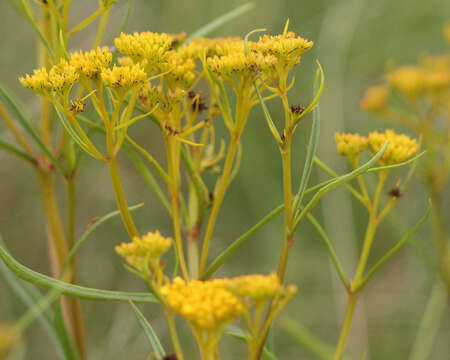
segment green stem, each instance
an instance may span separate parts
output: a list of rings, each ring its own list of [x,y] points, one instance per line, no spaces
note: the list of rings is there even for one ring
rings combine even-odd
[[[110,175],[115,195],[117,205],[120,212],[122,220],[131,239],[132,239],[136,236],[140,236],[135,225],[128,207],[120,176],[118,166],[117,160],[114,156],[108,163]]]
[[[166,316],[168,321],[169,329],[171,337],[174,347],[177,358],[177,360],[183,360],[184,358],[182,350],[177,332],[173,314],[170,310],[166,310]]]
[[[229,184],[229,180],[232,170],[236,151],[239,144],[240,134],[232,134],[228,149],[222,174],[218,181],[214,195],[213,203],[211,213],[207,225],[202,247],[199,272],[200,277],[205,269],[210,242],[217,218],[224,196]]]
[[[355,307],[358,298],[354,295],[350,295],[348,299],[346,311],[344,321],[342,325],[341,331],[337,347],[334,355],[333,360],[339,360],[343,357],[347,341],[348,336],[350,329],[354,313]]]

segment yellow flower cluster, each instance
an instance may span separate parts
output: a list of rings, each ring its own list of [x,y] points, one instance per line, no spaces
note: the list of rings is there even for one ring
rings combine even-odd
[[[150,232],[140,237],[134,237],[131,243],[123,243],[115,247],[116,252],[121,256],[124,257],[127,262],[138,270],[144,273],[147,271],[148,262],[150,258],[155,260],[158,262],[161,255],[169,250],[172,244],[172,238],[162,236],[159,231],[154,232]]]
[[[297,36],[292,32],[288,32],[284,34],[275,36],[265,35],[260,37],[258,41],[249,44],[249,49],[254,52],[258,52],[264,56],[275,56],[278,62],[278,68],[283,71],[290,71],[295,65],[299,64],[302,54],[312,48],[314,44],[313,42]]]
[[[0,325],[0,359],[2,359],[6,352],[10,349],[16,344],[19,339],[19,335],[16,330],[15,332],[13,327],[4,325]]]
[[[177,51],[169,51],[167,62],[161,63],[158,69],[160,73],[167,73],[164,77],[167,82],[169,87],[173,89],[177,87],[187,90],[191,89],[196,77],[195,70],[196,63],[194,59],[187,56],[187,54],[181,53]]]
[[[336,133],[335,138],[337,146],[339,153],[347,157],[352,165],[356,165],[355,161],[356,161],[359,155],[362,151],[368,147],[368,141],[367,137],[362,136],[356,132],[355,134],[349,133]]]
[[[187,282],[177,276],[173,282],[165,285],[161,288],[161,292],[165,297],[170,307],[187,319],[192,326],[196,329],[211,332],[221,326],[226,324],[244,313],[245,307],[238,297],[224,287],[226,280],[195,281]]]
[[[145,82],[147,78],[147,74],[145,72],[139,64],[137,64],[130,66],[118,66],[114,65],[112,69],[107,68],[102,70],[101,76],[106,85],[111,88],[122,93],[123,94],[133,89],[139,89]]]
[[[265,301],[269,298],[274,296],[279,293],[282,289],[278,276],[274,273],[267,276],[258,274],[246,275],[237,277],[232,279],[230,284],[230,288],[234,294],[245,297],[249,297],[254,301],[259,303]]]
[[[444,25],[444,36],[449,44],[450,44],[450,22],[449,22]]]
[[[26,76],[19,78],[20,83],[31,90],[44,95],[48,95],[50,92],[65,93],[71,89],[74,83],[78,80],[79,76],[74,66],[65,60],[61,60],[59,64],[54,66],[48,72],[45,68],[34,70],[33,75],[26,74]]]
[[[134,62],[143,62],[143,63],[148,71],[154,71],[155,67],[161,63],[167,61],[168,57],[168,52],[172,49],[173,36],[165,33],[158,33],[148,32],[136,33],[132,34],[127,34],[121,33],[119,37],[114,40],[115,45],[119,53],[129,56]]]
[[[274,71],[276,64],[276,58],[272,56],[264,56],[258,53],[252,53],[245,55],[243,47],[240,51],[232,52],[226,55],[220,56],[216,55],[207,59],[207,62],[210,67],[216,74],[225,78],[229,78],[235,74],[245,77],[251,76],[256,71]]]
[[[98,48],[90,51],[84,52],[76,52],[71,54],[69,60],[71,65],[74,66],[81,76],[85,76],[89,79],[94,80],[98,79],[103,69],[108,67],[112,61],[112,54],[107,46],[102,48],[98,47]]]
[[[363,98],[361,101],[361,108],[369,112],[377,112],[382,110],[386,108],[388,101],[388,92],[385,86],[373,86],[368,89],[365,93]]]
[[[413,66],[403,66],[387,74],[386,77],[387,82],[394,88],[407,95],[413,96],[417,95],[424,89],[425,81],[425,75],[424,71],[420,68]]]
[[[419,147],[417,141],[404,134],[397,134],[392,130],[387,129],[383,134],[376,131],[370,133],[368,138],[369,146],[376,152],[380,151],[387,139],[389,141],[388,146],[381,159],[380,163],[384,165],[390,165],[400,163],[409,159],[416,153]]]

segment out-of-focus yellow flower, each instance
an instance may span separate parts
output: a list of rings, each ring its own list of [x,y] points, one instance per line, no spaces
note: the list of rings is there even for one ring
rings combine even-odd
[[[151,82],[146,82],[142,87],[140,90],[139,95],[139,99],[141,103],[146,109],[151,110],[157,105],[161,103],[163,99],[163,92],[162,87],[158,86],[153,86],[149,83]]]
[[[415,66],[403,66],[387,74],[386,77],[387,82],[394,88],[408,96],[416,96],[420,94],[425,88],[425,81],[426,75],[423,69]]]
[[[388,101],[388,90],[383,86],[373,86],[368,89],[365,93],[363,98],[361,101],[361,108],[369,112],[377,112],[385,109]]]
[[[409,159],[416,153],[419,147],[417,141],[404,134],[397,134],[392,130],[387,129],[383,134],[376,131],[370,133],[368,139],[369,145],[375,153],[381,150],[387,139],[389,141],[388,146],[380,161],[381,165],[390,165],[400,163]]]
[[[9,349],[10,349],[16,344],[19,339],[19,333],[11,326],[4,325],[0,325],[0,359],[3,359],[3,357]]]
[[[239,296],[248,297],[258,303],[265,301],[269,298],[274,296],[279,293],[282,289],[278,276],[274,273],[268,275],[253,274],[241,276],[231,279],[230,288],[234,294]]]
[[[165,237],[161,235],[159,231],[154,232],[150,232],[140,237],[134,237],[132,241],[133,242],[123,243],[115,247],[116,252],[125,259],[128,263],[142,273],[147,273],[148,261],[151,259],[155,260],[158,264],[161,255],[169,250],[173,241],[170,237]]]
[[[118,66],[114,65],[113,69],[103,69],[101,76],[106,85],[112,89],[116,90],[122,93],[125,93],[133,89],[139,89],[145,82],[147,78],[147,75],[140,65],[137,64],[132,66]]]
[[[449,44],[450,44],[450,22],[449,22],[444,25],[444,31],[443,29],[444,35],[444,36]]]
[[[107,46],[102,48],[98,47],[98,48],[90,51],[84,52],[76,52],[71,54],[69,60],[70,64],[75,67],[78,72],[89,79],[94,80],[99,78],[102,70],[106,68],[111,64],[112,60],[112,54]]]
[[[187,319],[190,324],[197,330],[211,332],[224,325],[243,314],[245,310],[245,305],[230,291],[223,285],[229,281],[225,280],[195,281],[187,282],[177,276],[173,282],[165,285],[161,288],[161,292],[165,297],[170,307]]]
[[[434,93],[438,92],[439,93],[446,90],[450,90],[450,55],[442,55],[440,56],[429,56],[422,60],[421,65],[424,70],[426,74],[425,79],[425,85],[426,89]]]
[[[357,133],[351,134],[353,133],[336,133],[335,138],[337,146],[339,153],[347,157],[350,162],[353,166],[357,165],[356,161],[359,155],[362,151],[368,147],[368,138],[361,135]]]

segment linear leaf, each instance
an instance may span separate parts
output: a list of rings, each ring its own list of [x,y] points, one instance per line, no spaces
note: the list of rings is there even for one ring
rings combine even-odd
[[[284,205],[280,205],[273,210],[245,233],[231,243],[231,245],[226,248],[211,264],[202,275],[201,279],[203,280],[207,279],[229,259],[238,249],[241,246],[248,240],[248,238],[279,213],[284,209]]]
[[[51,152],[45,145],[30,124],[32,123],[27,116],[23,112],[20,108],[24,108],[23,105],[19,105],[18,101],[6,88],[3,84],[0,83],[0,98],[3,102],[9,109],[13,113],[15,117],[21,124],[24,129],[36,143],[39,147],[47,156],[53,165],[64,175],[65,171],[61,164],[58,162]]]
[[[107,301],[127,301],[131,300],[136,302],[153,303],[157,302],[156,298],[151,293],[141,293],[114,291],[91,288],[70,284],[66,282],[58,280],[32,270],[23,265],[18,262],[5,250],[3,246],[0,246],[0,258],[13,273],[20,278],[35,285],[47,288],[54,288],[61,291],[62,294],[76,298],[92,300]]]
[[[37,163],[36,159],[35,159],[19,149],[13,145],[10,144],[0,139],[0,148],[2,148],[9,152],[30,163],[32,163],[30,164],[36,167]]]
[[[208,23],[193,33],[187,38],[186,42],[189,43],[193,39],[199,37],[204,36],[213,31],[227,22],[228,22],[250,10],[254,8],[256,4],[249,2],[238,7],[224,14]]]
[[[320,189],[316,193],[308,203],[303,209],[294,221],[294,225],[291,231],[292,231],[292,234],[306,215],[317,203],[325,194],[337,187],[348,182],[358,176],[366,172],[373,165],[379,160],[385,151],[388,145],[388,141],[387,140],[378,153],[375,154],[373,158],[372,158],[364,164],[351,172],[345,175],[339,177],[335,179],[325,186]]]
[[[135,312],[139,322],[143,328],[151,344],[153,349],[158,357],[158,359],[162,359],[166,354],[164,349],[161,344],[161,343],[152,327],[148,321],[136,305],[131,301],[130,302],[131,306]]]
[[[312,169],[313,164],[313,160],[316,153],[320,129],[320,121],[319,104],[313,111],[313,121],[310,139],[303,172],[298,191],[296,197],[296,203],[297,207],[301,206],[301,205],[306,187],[308,184]]]
[[[355,291],[361,291],[376,272],[394,255],[400,250],[417,230],[425,221],[428,217],[430,213],[431,209],[431,202],[424,216],[407,232],[399,242],[378,261],[367,274],[360,283],[356,285]]]
[[[225,331],[226,334],[238,339],[243,340],[247,342],[248,341],[250,337],[243,331],[241,329],[234,326],[228,326],[226,332]],[[268,349],[266,346],[264,346],[262,354],[263,359],[268,360],[275,360],[277,359],[275,355],[270,351]]]

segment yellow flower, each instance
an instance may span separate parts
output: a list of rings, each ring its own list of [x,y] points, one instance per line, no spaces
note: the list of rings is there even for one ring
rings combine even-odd
[[[158,73],[165,73],[164,78],[166,81],[168,86],[173,89],[179,87],[187,90],[191,89],[194,83],[195,79],[195,66],[196,68],[195,60],[177,52],[178,51],[170,51],[168,54],[167,61],[162,63],[158,67]]]
[[[26,74],[26,76],[19,79],[23,86],[42,95],[46,95],[50,92],[54,91],[58,93],[67,93],[78,79],[79,75],[76,71],[75,67],[70,64],[65,60],[62,59],[58,65],[54,65],[48,72],[45,68],[34,70],[33,75]]]
[[[376,131],[370,133],[368,139],[369,145],[375,153],[381,150],[382,147],[387,140],[389,141],[388,146],[380,161],[381,165],[390,165],[403,162],[411,158],[417,151],[419,147],[417,141],[404,134],[397,134],[392,130],[387,129],[384,133],[379,133]]]
[[[147,76],[145,72],[139,64],[129,66],[118,66],[114,65],[113,69],[103,69],[101,75],[103,80],[107,86],[122,93],[125,93],[133,89],[138,89],[146,82]]]
[[[123,243],[115,247],[116,252],[121,256],[125,258],[127,262],[141,272],[146,273],[149,259],[153,259],[158,263],[161,255],[170,249],[172,242],[172,238],[162,236],[159,231],[154,232],[150,232],[140,237],[134,237],[132,241],[133,242]]]
[[[78,72],[89,79],[93,80],[98,79],[103,69],[108,67],[112,61],[112,54],[107,46],[102,48],[98,47],[98,48],[90,51],[84,52],[76,52],[71,54],[69,60],[70,64],[75,67]]]
[[[416,96],[424,90],[425,86],[425,72],[421,68],[414,66],[403,66],[391,72],[386,75],[386,80],[392,87],[409,96]]]
[[[363,99],[361,101],[361,108],[369,112],[376,112],[385,109],[388,99],[388,93],[387,89],[383,86],[373,86],[368,89],[364,95]]]
[[[444,36],[449,44],[450,44],[450,22],[449,22],[444,25]]]
[[[284,34],[275,36],[265,35],[260,37],[258,41],[249,43],[249,50],[253,52],[257,52],[265,56],[274,56],[277,60],[277,67],[279,72],[288,72],[296,65],[300,63],[301,55],[305,52],[311,49],[314,43],[296,35],[294,32],[288,32]]]
[[[9,349],[10,349],[18,342],[19,338],[19,334],[12,326],[0,325],[0,359],[3,359],[3,357]]]
[[[37,69],[33,70],[33,75],[27,74],[23,77],[19,78],[19,80],[23,86],[31,90],[41,94],[44,94],[52,90],[52,86],[50,82],[48,72],[45,68],[40,68],[42,69]]]
[[[350,133],[336,133],[335,138],[337,146],[339,153],[347,157],[350,163],[354,166],[357,166],[356,161],[359,155],[362,151],[368,147],[368,139],[365,137],[357,133],[354,134]]]
[[[228,280],[193,281],[187,282],[177,276],[173,282],[165,285],[161,288],[161,292],[165,297],[170,307],[187,319],[188,322],[197,330],[211,332],[233,320],[244,313],[245,307],[235,295],[223,286]]]
[[[422,67],[424,70],[426,75],[425,78],[425,86],[427,90],[434,92],[439,92],[449,90],[450,82],[450,55],[442,55],[440,56],[433,56],[427,57],[422,60]]]
[[[232,279],[230,284],[231,286],[230,288],[234,294],[245,297],[249,297],[256,302],[261,302],[266,300],[269,298],[274,296],[279,293],[283,289],[279,281],[277,274],[273,273],[269,275],[254,274],[250,275],[240,276]]]
[[[119,37],[114,40],[115,45],[119,53],[129,56],[136,62],[143,62],[148,71],[153,71],[154,67],[167,60],[169,50],[171,50],[174,37],[165,33],[158,34],[160,33],[147,32],[137,33],[132,34],[134,35],[121,33]]]

